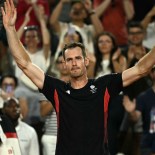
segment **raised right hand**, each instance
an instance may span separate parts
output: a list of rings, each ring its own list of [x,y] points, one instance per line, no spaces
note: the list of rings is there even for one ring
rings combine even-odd
[[[3,18],[3,24],[5,28],[5,29],[10,28],[15,26],[15,24],[17,16],[17,12],[13,2],[13,0],[6,0],[6,2],[4,2],[4,7],[1,7],[2,14]]]

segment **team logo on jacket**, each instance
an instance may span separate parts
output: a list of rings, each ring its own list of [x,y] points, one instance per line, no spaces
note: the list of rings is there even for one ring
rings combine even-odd
[[[70,90],[67,90],[66,93],[70,94]]]
[[[91,90],[92,94],[97,92],[97,88],[93,85],[90,86],[90,92]]]

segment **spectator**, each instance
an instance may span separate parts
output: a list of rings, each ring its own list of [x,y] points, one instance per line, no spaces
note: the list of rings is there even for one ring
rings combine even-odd
[[[138,60],[148,52],[150,50],[147,47],[143,46],[143,42],[145,35],[145,31],[143,27],[140,22],[137,22],[133,21],[131,22],[127,25],[128,35],[128,46],[122,51],[123,55],[127,58],[128,66],[129,67],[133,66],[135,62],[136,61]]]
[[[13,154],[18,155],[22,155],[21,152],[18,138],[14,127],[12,123],[9,118],[8,118],[4,115],[3,115],[1,111],[2,110],[0,107],[0,133],[1,131],[0,138],[0,154],[3,155]]]
[[[127,68],[127,64],[126,59],[121,53],[121,49],[119,48],[118,48],[115,37],[109,32],[104,32],[99,35],[98,35],[96,43],[96,49],[95,53],[96,59],[95,73],[95,77],[97,77],[101,76],[105,74],[112,73],[119,73],[123,71]]]
[[[71,22],[67,23],[60,22],[59,20],[59,16],[65,3],[69,2],[69,0],[60,0],[60,1],[56,7],[51,15],[50,19],[50,23],[54,32],[59,36],[59,42],[58,47],[56,52],[56,56],[57,56],[59,51],[61,50],[60,47],[62,44],[64,39],[64,35],[69,31],[73,28],[77,31],[79,31],[82,36],[83,42],[87,49],[89,49],[89,52],[94,53],[94,49],[93,45],[94,41],[94,36],[98,34],[103,31],[103,28],[101,23],[99,19],[96,15],[94,11],[92,10],[91,1],[89,0],[84,1],[86,2],[79,1],[81,0],[77,1],[71,2],[71,8],[70,12]],[[90,17],[91,21],[92,24],[90,25],[85,24],[85,19],[87,18]]]
[[[127,32],[126,25],[129,20],[131,20],[134,14],[134,10],[132,0],[94,0],[93,2],[96,10],[96,14],[101,18],[101,21],[105,31],[106,31],[110,32],[116,36],[117,44],[121,47],[122,47],[126,46],[128,41],[127,38]]]
[[[128,96],[125,96],[124,101],[124,105],[127,111],[130,115],[130,119],[135,122],[138,121],[139,118],[142,117],[143,125],[143,132],[140,146],[141,150],[141,155],[151,155],[155,154],[155,137],[154,118],[154,111],[155,105],[154,101],[155,97],[155,68],[153,68],[150,73],[150,75],[153,84],[152,87],[143,92],[136,97],[136,99],[132,100],[129,99]]]
[[[11,74],[5,74],[4,76],[3,74],[0,80],[0,86],[1,90],[0,99],[0,106],[2,109],[4,101],[5,100],[9,97],[11,97],[15,96],[16,89],[18,85],[18,81],[17,77]],[[27,103],[26,101],[22,96],[19,100],[19,102],[20,104],[22,117],[25,117],[27,113]]]
[[[3,113],[10,119],[16,130],[18,138],[19,138],[19,142],[21,150],[22,155],[31,155],[36,154],[34,155],[39,155],[39,147],[38,142],[37,135],[34,129],[25,123],[20,120],[20,110],[19,101],[15,98],[11,97],[13,98],[9,98],[4,102]]]
[[[144,44],[142,44],[145,34],[145,32],[140,22],[138,22],[133,21],[129,23],[128,28],[128,42],[129,42],[128,46],[124,49],[123,53],[126,57],[128,62],[128,68],[131,67],[135,66],[136,63],[147,53],[148,53],[149,49],[142,45]],[[132,155],[138,155],[140,154],[139,145],[141,137],[142,129],[142,121],[140,117],[139,121],[135,124],[131,123],[131,122],[129,119],[128,113],[125,113],[124,119],[122,123],[121,128],[119,140],[120,144],[120,152],[128,153]],[[150,87],[150,79],[149,75],[140,79],[133,83],[125,89],[125,94],[128,95],[131,100],[134,98],[136,98],[140,93],[144,91]],[[126,145],[131,147],[124,147],[126,143],[128,144]],[[129,136],[129,140],[127,141],[126,142],[127,139]]]

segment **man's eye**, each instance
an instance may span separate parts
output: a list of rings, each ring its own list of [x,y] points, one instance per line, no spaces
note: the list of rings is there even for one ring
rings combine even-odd
[[[83,58],[79,57],[76,57],[77,60],[81,60]]]
[[[73,59],[66,59],[67,62],[69,62]]]

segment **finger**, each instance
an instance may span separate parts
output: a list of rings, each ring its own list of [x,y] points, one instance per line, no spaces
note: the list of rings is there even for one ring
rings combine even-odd
[[[14,3],[13,0],[7,0],[10,2],[9,4],[10,10],[10,14],[11,12],[12,17],[14,17],[15,9]]]
[[[3,7],[1,7],[1,11],[3,16],[5,16],[6,15]]]
[[[10,0],[10,5],[12,10],[16,9],[15,8],[13,0]]]
[[[9,0],[6,0],[6,6],[5,10],[6,14],[11,13],[11,9],[10,5]]]
[[[7,14],[7,9],[8,11],[7,7],[7,3],[5,1],[4,4],[4,9],[2,10],[5,10],[5,14]]]
[[[16,7],[13,11],[13,20],[16,20],[17,16],[17,12]]]
[[[32,10],[32,7],[30,7],[27,12],[28,15]]]

